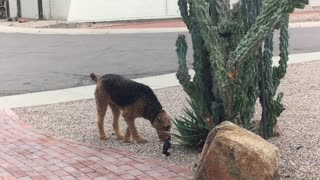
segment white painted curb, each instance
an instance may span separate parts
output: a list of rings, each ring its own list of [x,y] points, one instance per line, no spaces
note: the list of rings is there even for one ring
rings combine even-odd
[[[92,86],[87,86],[72,88],[51,91],[41,92],[26,94],[0,97],[0,108],[13,108],[31,106],[35,106],[40,105],[57,103],[73,101],[79,100],[90,99],[94,98],[94,93],[95,85],[90,85]],[[158,89],[177,86],[180,85],[174,73],[162,75],[143,78],[137,79],[133,79],[138,82],[143,83],[149,86],[153,89]],[[300,63],[320,60],[320,52],[312,52],[314,53],[309,53],[295,54],[289,55],[289,64]],[[272,58],[275,66],[280,57],[276,56]],[[192,76],[194,75],[194,70],[189,71]]]

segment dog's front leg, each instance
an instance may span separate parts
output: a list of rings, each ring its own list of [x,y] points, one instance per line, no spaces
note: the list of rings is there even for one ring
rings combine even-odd
[[[130,132],[130,133],[134,140],[138,143],[147,143],[148,141],[142,137],[140,136],[139,135],[137,131],[136,127],[134,123],[135,118],[131,118],[125,117],[125,120],[128,126],[128,128]]]
[[[111,110],[112,110],[113,118],[113,128],[116,134],[117,138],[118,139],[122,140],[123,138],[123,136],[120,130],[119,125],[119,118],[121,113],[120,109],[119,109],[114,105],[110,104]]]
[[[124,142],[127,143],[131,142],[131,134],[129,129],[127,126],[126,131],[124,137]]]

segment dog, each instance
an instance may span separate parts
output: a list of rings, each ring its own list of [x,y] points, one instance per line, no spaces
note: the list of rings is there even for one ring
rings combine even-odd
[[[162,106],[151,88],[143,84],[131,80],[119,75],[113,74],[107,74],[99,77],[92,73],[89,75],[93,81],[96,82],[95,97],[97,109],[98,121],[98,127],[101,140],[106,140],[107,136],[104,130],[104,119],[108,105],[111,108],[113,116],[113,127],[117,139],[123,139],[124,142],[131,142],[131,138],[138,143],[145,143],[149,141],[139,135],[135,125],[135,119],[139,117],[149,120],[151,124],[156,130],[159,140],[163,142],[171,139],[170,131],[172,126],[172,118],[163,110]],[[119,128],[119,118],[121,113],[127,125],[126,131],[124,137]]]

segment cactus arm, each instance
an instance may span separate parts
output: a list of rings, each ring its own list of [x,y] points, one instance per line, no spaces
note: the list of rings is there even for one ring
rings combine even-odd
[[[217,26],[214,26],[212,22],[209,14],[209,10],[208,5],[205,0],[190,0],[190,13],[192,13],[196,19],[197,23],[200,28],[200,32],[201,36],[204,41],[204,44],[209,54],[209,59],[213,75],[213,84],[215,84],[215,87],[213,87],[213,93],[215,96],[219,96],[223,94],[224,88],[227,84],[226,72],[225,68],[224,61],[220,44],[220,39]]]
[[[178,7],[179,5],[180,14],[182,18],[182,19],[186,25],[189,30],[193,29],[190,26],[190,21],[188,9],[188,4],[187,0],[178,0]]]
[[[237,46],[235,50],[231,54],[229,58],[228,65],[228,71],[233,72],[236,70],[237,64],[241,63],[247,60],[245,57],[254,50],[256,50],[269,33],[271,33],[276,26],[279,22],[282,16],[283,15],[293,11],[294,7],[301,7],[301,3],[304,0],[267,0],[260,16],[258,16],[256,21]]]
[[[280,59],[278,67],[272,67],[273,35],[268,36],[265,42],[264,52],[265,74],[266,83],[265,86],[266,97],[265,101],[266,107],[266,115],[268,120],[263,129],[264,134],[266,138],[271,137],[274,135],[273,128],[277,120],[281,113],[284,109],[283,105],[281,104],[283,93],[279,93],[275,101],[274,98],[276,91],[280,83],[280,79],[282,79],[286,72],[288,57],[288,27],[289,17],[290,16],[286,15],[282,17],[284,21],[281,26],[280,33],[280,43],[279,47],[280,51]]]
[[[284,76],[286,72],[288,57],[289,54],[288,49],[288,39],[289,37],[288,32],[289,16],[287,15],[284,16],[284,21],[281,28],[280,29],[280,42],[279,46],[280,50],[280,58],[279,65],[278,67],[274,67],[273,70],[274,71],[273,78],[274,81],[273,84],[276,90],[280,83],[280,78],[281,80]]]
[[[211,14],[210,14],[213,21],[214,25],[219,26],[223,26],[227,27],[228,22],[229,24],[230,16],[230,1],[228,0],[213,0],[209,1],[210,6],[210,10]]]
[[[176,50],[178,57],[178,62],[179,66],[176,75],[180,83],[183,87],[185,91],[186,91],[188,95],[192,95],[194,87],[193,83],[189,80],[191,80],[191,76],[189,74],[187,65],[186,61],[187,49],[188,48],[186,40],[184,35],[179,35],[179,36],[176,42]]]
[[[272,72],[272,67],[273,45],[273,33],[270,33],[266,39],[264,43],[264,51],[263,56],[259,64],[260,64],[260,84],[259,88],[260,92],[260,102],[262,109],[262,115],[261,119],[262,123],[261,129],[260,131],[264,138],[266,138],[270,137],[270,126],[273,127],[273,124],[271,116],[273,115],[272,108],[273,96],[274,90],[272,76],[273,70]]]
[[[272,100],[280,83],[280,80],[285,76],[286,72],[288,57],[289,52],[288,51],[288,37],[289,39],[288,32],[289,17],[290,16],[286,15],[283,17],[284,21],[280,29],[280,57],[279,66],[277,67],[273,67],[273,71],[272,78],[273,82],[269,85],[273,87],[272,99],[270,103],[269,111],[270,113],[270,118],[269,123],[267,127],[267,131],[270,138],[273,134],[273,128],[276,123],[277,123],[277,119],[283,111],[285,109],[282,104],[282,101],[283,93],[279,93],[277,96],[276,100]]]
[[[202,108],[199,113],[206,114],[210,114],[210,107],[213,96],[211,92],[212,86],[211,81],[211,75],[212,73],[210,69],[210,63],[207,57],[208,53],[206,48],[204,46],[204,42],[202,37],[199,31],[200,27],[196,21],[194,14],[192,14],[192,9],[190,12],[188,9],[188,4],[187,0],[179,0],[178,3],[183,20],[187,26],[191,35],[192,40],[193,56],[194,61],[193,64],[193,68],[195,72],[192,83],[191,87],[192,91],[188,93],[191,98],[197,96],[194,100],[196,103],[200,104]],[[192,5],[189,4],[189,7],[192,8]]]

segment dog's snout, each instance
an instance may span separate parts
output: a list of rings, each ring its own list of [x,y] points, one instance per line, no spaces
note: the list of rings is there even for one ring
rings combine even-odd
[[[159,134],[159,140],[163,142],[164,141],[171,140],[171,135],[167,133],[163,133],[165,134]]]
[[[167,140],[171,140],[171,135],[169,135],[167,139]]]

